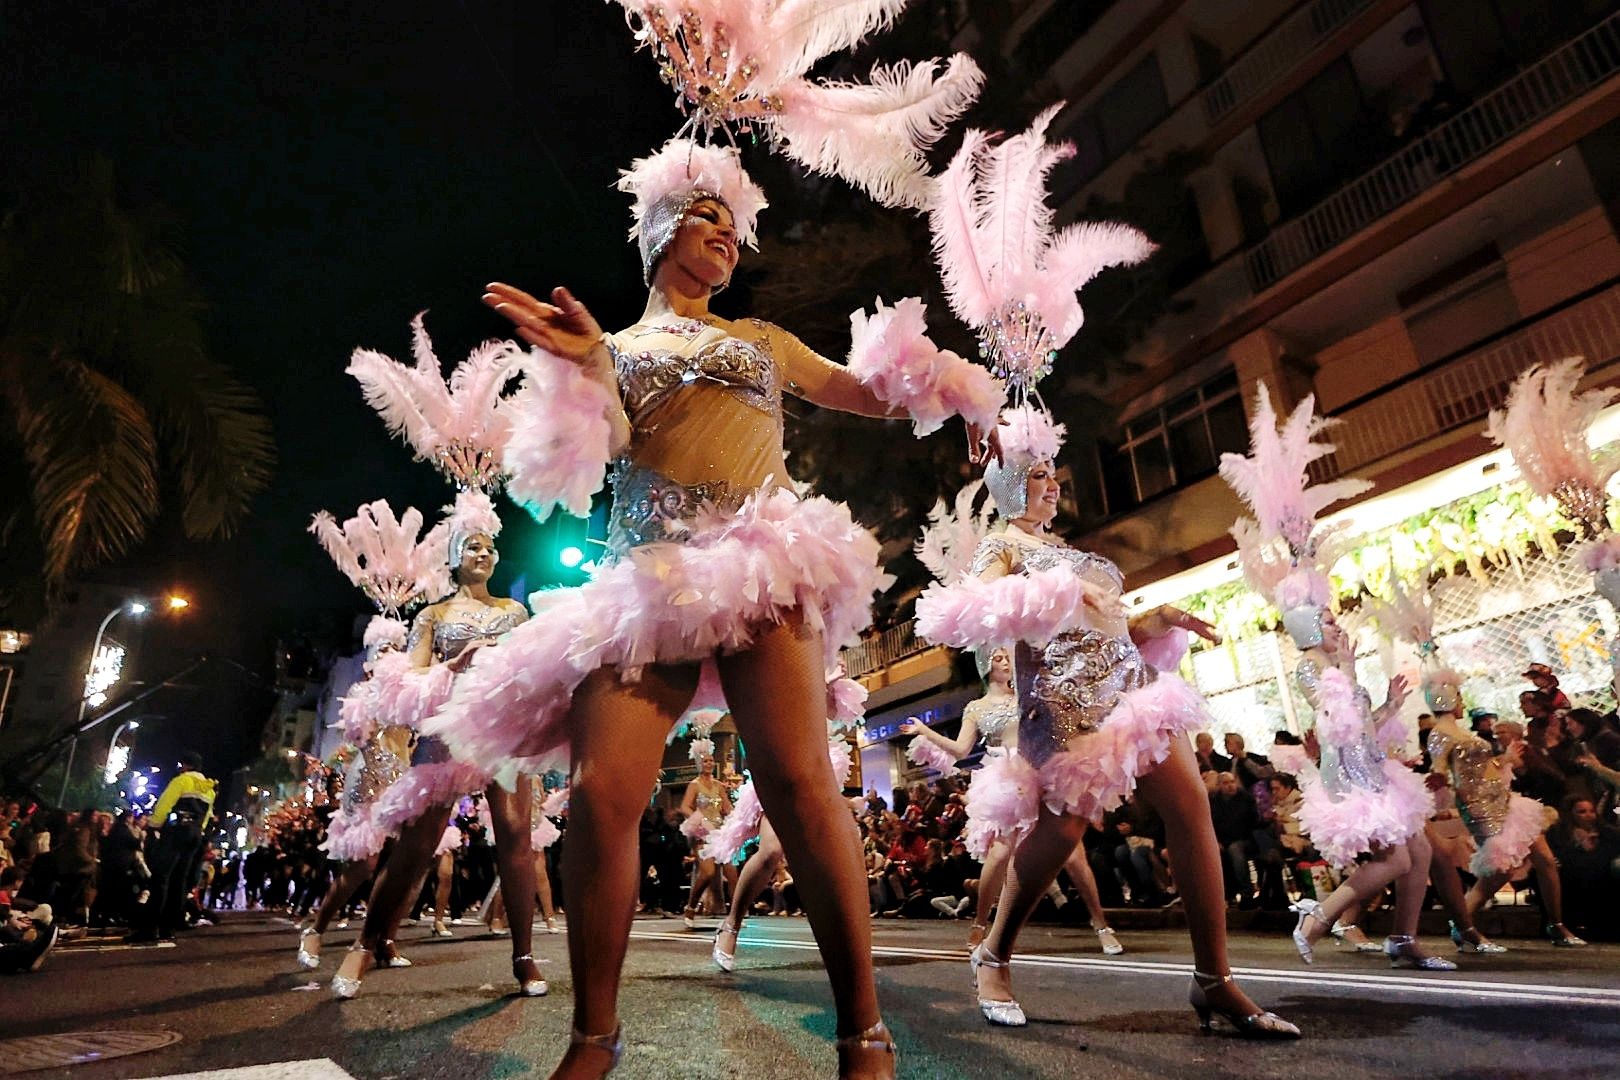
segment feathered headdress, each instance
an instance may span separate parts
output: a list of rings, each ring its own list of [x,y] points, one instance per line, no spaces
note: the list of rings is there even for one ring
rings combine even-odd
[[[1334,422],[1314,414],[1314,395],[1308,395],[1280,425],[1265,383],[1259,384],[1250,424],[1251,454],[1222,454],[1219,473],[1251,510],[1254,519],[1240,519],[1231,529],[1247,579],[1283,612],[1285,626],[1298,643],[1320,636],[1321,615],[1332,599],[1326,572],[1337,555],[1333,530],[1319,528],[1316,517],[1326,507],[1370,489],[1370,482],[1349,478],[1313,485],[1308,474],[1309,463],[1333,452],[1334,447],[1316,437]]]
[[[928,205],[934,252],[952,310],[979,335],[981,354],[994,373],[1008,382],[1017,401],[1051,370],[1057,350],[1074,338],[1085,318],[1076,294],[1104,268],[1141,263],[1156,247],[1140,230],[1117,223],[1077,223],[1053,232],[1053,208],[1046,203],[1046,179],[1056,163],[1074,154],[1072,143],[1047,144],[1044,134],[1062,103],[1043,111],[1026,132],[993,145],[986,133],[971,129],[947,169],[939,177]]]
[[[402,650],[408,637],[408,628],[402,620],[380,614],[370,619],[363,633],[363,645],[368,653],[374,655],[385,647]]]
[[[421,459],[429,462],[460,488],[496,489],[502,481],[501,452],[507,437],[507,417],[498,407],[505,384],[516,375],[523,352],[510,341],[489,341],[475,348],[446,381],[423,323],[423,313],[412,319],[414,366],[408,367],[375,350],[355,349],[347,370],[361,385],[367,403],[376,409],[391,433],[404,439]]]
[[[991,528],[992,511],[988,505],[977,511],[973,508],[983,488],[983,481],[974,481],[960,489],[949,508],[943,499],[938,500],[929,513],[929,521],[914,549],[916,556],[941,584],[950,585],[969,574],[976,547]]]
[[[630,238],[640,240],[644,266],[648,271],[669,243],[691,203],[704,196],[720,199],[730,210],[739,243],[755,247],[758,213],[768,205],[764,193],[743,168],[739,152],[733,147],[704,146],[683,138],[673,138],[651,155],[635,160],[620,176],[615,187],[634,197]]]
[[[416,603],[436,600],[452,591],[446,560],[450,534],[449,523],[442,522],[422,536],[423,515],[413,507],[397,517],[385,499],[359,506],[355,516],[340,524],[325,510],[315,515],[309,528],[339,568],[384,614],[396,619]]]
[[[1462,677],[1440,659],[1438,645],[1435,639],[1435,616],[1433,595],[1426,574],[1414,588],[1406,587],[1391,567],[1390,598],[1386,600],[1375,595],[1364,598],[1364,605],[1377,620],[1383,635],[1405,641],[1415,647],[1421,661],[1421,688],[1429,708],[1441,714],[1460,711]]]
[[[1600,412],[1620,396],[1620,391],[1607,387],[1576,392],[1584,371],[1582,358],[1572,357],[1522,373],[1510,390],[1504,408],[1491,413],[1485,434],[1508,449],[1528,486],[1539,496],[1556,498],[1562,512],[1593,538],[1608,530],[1606,488],[1620,465],[1620,448],[1608,447],[1594,451],[1590,444],[1590,427]]]
[[[489,496],[479,489],[459,491],[453,505],[444,508],[448,530],[448,542],[445,554],[448,567],[453,568],[460,564],[463,550],[468,539],[477,534],[487,535],[492,538],[500,534],[502,524]]]
[[[813,170],[852,182],[886,205],[921,207],[928,191],[926,151],[943,133],[945,126],[976,100],[984,75],[967,55],[875,68],[868,83],[813,81],[804,76],[818,60],[859,43],[870,33],[890,25],[907,0],[614,0],[626,10],[638,41],[653,52],[688,119],[680,133],[704,137],[756,129],[772,139],[784,154]]]
[[[985,482],[1000,516],[1010,519],[1019,517],[1027,512],[1027,484],[1030,471],[1037,462],[1054,460],[1063,444],[1067,429],[1042,408],[1026,403],[1003,410],[997,431],[1001,452],[1000,458],[991,460],[985,467]]]
[[[712,739],[707,737],[692,738],[689,748],[689,755],[692,762],[700,765],[705,758],[714,759],[715,745]]]

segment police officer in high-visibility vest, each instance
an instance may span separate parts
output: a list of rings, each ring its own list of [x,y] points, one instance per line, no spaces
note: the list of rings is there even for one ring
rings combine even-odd
[[[152,875],[149,900],[139,911],[129,939],[132,943],[149,944],[171,940],[184,919],[185,898],[194,882],[204,844],[204,832],[213,814],[218,782],[201,773],[201,758],[191,751],[180,756],[181,772],[171,780],[154,806],[150,820],[152,831],[148,834],[147,859]]]

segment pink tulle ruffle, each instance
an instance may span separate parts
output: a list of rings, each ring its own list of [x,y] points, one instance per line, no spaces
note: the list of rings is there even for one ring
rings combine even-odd
[[[375,826],[386,836],[397,835],[401,828],[415,819],[429,807],[450,805],[463,794],[483,790],[489,782],[485,774],[467,765],[452,762],[412,766],[379,797],[373,805],[372,815]]]
[[[561,835],[561,830],[547,817],[540,815],[533,825],[530,836],[532,850],[541,851],[551,846]]]
[[[1534,843],[1557,819],[1556,811],[1533,799],[1513,793],[1510,798],[1504,825],[1498,833],[1480,843],[1471,861],[1470,871],[1476,878],[1511,873],[1525,862]]]
[[[339,862],[363,861],[379,853],[389,835],[378,828],[372,818],[370,807],[361,807],[353,811],[343,811],[334,816],[328,828],[326,839],[319,846],[332,859]]]
[[[1065,565],[987,580],[967,576],[949,585],[931,584],[916,601],[915,633],[925,640],[959,649],[1005,645],[1020,641],[1041,645],[1082,624],[1087,598],[1099,592],[1098,587],[1080,578]]]
[[[1068,748],[1053,755],[1039,770],[1044,803],[1051,812],[1075,815],[1095,824],[1132,794],[1139,777],[1169,757],[1174,741],[1207,726],[1210,720],[1204,699],[1177,675],[1161,674],[1154,682],[1124,694],[1097,729],[1070,742]]]
[[[994,427],[1006,392],[986,369],[934,344],[926,335],[925,306],[919,298],[906,298],[889,307],[879,299],[870,318],[863,309],[851,314],[851,345],[848,357],[849,371],[883,403],[903,409],[911,418],[915,435],[922,437],[938,429],[949,416],[960,415],[970,424],[986,431]]]
[[[857,681],[846,676],[836,676],[827,682],[827,708],[828,718],[837,723],[849,725],[859,724],[864,718],[865,708],[869,692],[866,687]]]
[[[437,858],[447,853],[455,852],[461,846],[463,835],[460,829],[455,824],[450,824],[446,828],[439,841],[433,856]]]
[[[710,834],[712,830],[709,821],[703,814],[693,813],[683,820],[679,828],[680,833],[694,843],[702,843]]]
[[[834,738],[829,741],[829,758],[836,785],[841,791],[846,785],[853,766],[853,756],[849,742],[841,738]]]
[[[456,681],[450,701],[422,730],[442,737],[456,758],[488,768],[505,785],[521,772],[540,773],[563,764],[566,739],[564,719],[575,687],[592,671],[613,664],[631,682],[648,663],[697,660],[748,647],[758,629],[799,615],[806,626],[818,630],[829,654],[855,641],[870,620],[870,597],[888,581],[877,565],[878,541],[851,519],[846,508],[819,497],[800,499],[784,489],[754,494],[735,514],[710,513],[694,523],[687,543],[649,543],[599,571],[591,581],[551,601],[545,618],[531,619],[508,634],[497,647],[482,649]]]
[[[1318,739],[1325,746],[1346,746],[1360,743],[1366,733],[1366,718],[1357,688],[1348,675],[1339,669],[1329,667],[1321,673],[1319,685],[1319,701],[1315,719]]]
[[[378,685],[374,679],[367,679],[354,684],[340,700],[338,708],[338,726],[343,732],[346,740],[357,745],[364,745],[376,734],[377,695]]]
[[[1001,839],[1013,840],[1030,828],[1038,817],[1041,793],[1040,778],[1034,766],[1016,752],[994,751],[985,754],[980,768],[974,772],[964,800],[967,817],[963,838],[968,851],[974,858],[982,860],[993,843]]]
[[[1388,758],[1382,764],[1386,784],[1382,792],[1356,787],[1336,798],[1323,788],[1319,776],[1312,771],[1300,776],[1302,798],[1298,816],[1302,830],[1330,865],[1345,868],[1376,845],[1397,847],[1423,828],[1435,806],[1422,778],[1399,762]]]
[[[416,667],[405,652],[385,654],[375,661],[371,678],[366,685],[373,686],[374,718],[375,730],[398,725],[415,731],[449,699],[455,676],[447,664],[436,663],[424,668]]]
[[[732,810],[719,827],[709,831],[705,837],[695,838],[702,841],[700,857],[724,864],[735,860],[749,841],[758,835],[763,812],[753,781],[750,779],[744,783],[735,796]]]
[[[956,757],[920,733],[907,744],[906,755],[913,763],[945,776],[950,775],[956,771]]]
[[[501,407],[510,417],[510,436],[503,453],[503,468],[509,473],[508,492],[542,522],[557,508],[578,517],[589,516],[593,495],[601,489],[612,454],[612,426],[608,417],[621,407],[614,394],[578,366],[535,347],[525,365],[525,382]]]

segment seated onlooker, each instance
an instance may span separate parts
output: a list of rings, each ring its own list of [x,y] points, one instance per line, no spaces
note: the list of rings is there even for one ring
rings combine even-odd
[[[1242,787],[1251,792],[1255,785],[1269,778],[1275,771],[1266,757],[1249,753],[1242,736],[1235,732],[1229,732],[1224,736],[1225,757],[1217,755],[1217,759],[1225,762],[1220,771],[1233,773]]]
[[[1620,906],[1620,830],[1601,822],[1593,800],[1576,795],[1565,800],[1559,822],[1548,834],[1549,843],[1558,859],[1566,923],[1580,933],[1593,937],[1613,939],[1620,936],[1620,919],[1616,913]]]
[[[1236,898],[1241,908],[1253,907],[1256,900],[1249,863],[1256,853],[1255,834],[1261,829],[1261,822],[1254,798],[1240,783],[1236,774],[1229,771],[1219,774],[1218,787],[1209,800],[1214,831],[1224,856],[1225,893],[1228,900]]]
[[[11,866],[0,872],[0,973],[7,974],[38,971],[56,942],[59,933],[50,905],[32,903],[16,895],[24,880],[21,869]]]
[[[1134,906],[1163,906],[1171,897],[1169,872],[1161,852],[1164,847],[1163,825],[1157,814],[1142,801],[1132,799],[1105,820],[1114,835],[1113,859],[1115,870],[1129,894],[1129,903]]]
[[[1536,715],[1526,725],[1520,764],[1516,770],[1513,785],[1514,789],[1549,806],[1559,806],[1566,795],[1570,778],[1563,768],[1555,751],[1558,746],[1558,734],[1551,717],[1546,715]]]
[[[1569,710],[1572,706],[1568,696],[1560,689],[1559,678],[1548,665],[1541,663],[1534,663],[1529,665],[1521,677],[1528,679],[1534,686],[1536,691],[1547,704],[1548,710]]]

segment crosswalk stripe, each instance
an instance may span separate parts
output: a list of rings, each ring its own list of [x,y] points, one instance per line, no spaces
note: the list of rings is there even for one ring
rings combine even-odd
[[[147,1078],[147,1080],[356,1080],[353,1076],[328,1058],[321,1058],[201,1071]]]

